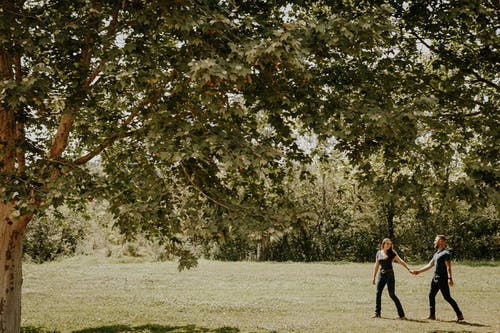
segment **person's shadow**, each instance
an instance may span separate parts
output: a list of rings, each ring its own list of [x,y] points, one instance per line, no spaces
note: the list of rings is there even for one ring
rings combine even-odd
[[[432,320],[418,319],[406,318],[405,321],[421,323],[431,323],[435,321],[451,323],[455,323],[459,325],[469,326],[474,327],[489,327],[489,325],[477,323],[473,323],[465,321],[460,321],[458,322],[454,320],[440,320],[442,319]],[[449,331],[432,331],[428,333],[444,333]],[[401,320],[399,319],[394,319],[397,320]]]
[[[455,323],[461,325],[475,327],[489,327],[489,325],[488,325],[477,323],[468,322],[464,320],[462,321],[458,321],[458,322],[454,320],[440,320],[444,322]]]
[[[178,326],[167,326],[150,324],[148,325],[137,326],[119,325],[115,325],[96,327],[87,328],[80,330],[72,331],[72,333],[133,333],[137,332],[144,333],[166,333],[170,332],[181,333],[240,333],[239,329],[230,327],[226,327],[211,329],[194,325]],[[21,333],[61,333],[56,330],[49,330],[42,327],[35,327],[30,326],[21,328]]]

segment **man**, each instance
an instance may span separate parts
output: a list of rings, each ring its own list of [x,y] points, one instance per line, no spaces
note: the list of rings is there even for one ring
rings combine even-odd
[[[451,266],[451,254],[445,247],[446,238],[442,235],[437,235],[434,241],[434,245],[437,251],[435,253],[431,261],[421,269],[413,271],[413,275],[417,275],[434,267],[434,275],[432,280],[429,294],[430,312],[428,319],[435,320],[435,297],[440,289],[444,298],[453,308],[456,314],[456,321],[460,321],[464,320],[463,315],[457,304],[450,294],[449,286],[453,286],[453,280]]]

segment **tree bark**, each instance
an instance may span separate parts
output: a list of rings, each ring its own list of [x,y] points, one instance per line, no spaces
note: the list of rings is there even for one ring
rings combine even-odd
[[[394,218],[395,214],[394,205],[393,199],[391,199],[389,203],[387,203],[385,208],[386,210],[385,212],[386,216],[388,236],[390,239],[394,241]]]
[[[22,248],[25,229],[29,217],[22,217],[13,222],[10,216],[13,211],[13,203],[7,204],[0,202],[0,333],[16,333],[20,332],[21,316],[21,310],[22,274]]]

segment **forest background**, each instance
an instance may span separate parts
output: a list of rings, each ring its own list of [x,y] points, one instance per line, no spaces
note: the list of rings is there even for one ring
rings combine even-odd
[[[448,235],[448,245],[456,260],[500,260],[500,226],[495,207],[491,206],[471,211],[470,205],[450,202],[444,190],[440,196],[426,199],[439,203],[439,208],[434,213],[419,207],[412,207],[404,204],[415,200],[405,197],[403,188],[392,217],[389,221],[384,203],[369,186],[362,186],[352,176],[354,171],[345,160],[340,166],[318,161],[309,166],[309,178],[303,179],[293,173],[287,183],[289,200],[305,212],[289,226],[281,230],[272,229],[248,234],[240,233],[236,230],[222,232],[215,238],[190,240],[186,246],[197,258],[234,261],[244,260],[271,261],[351,261],[360,262],[371,261],[383,238],[391,236],[394,240],[396,251],[408,261],[426,261],[432,253],[432,243],[436,234]],[[161,261],[176,259],[159,240],[140,233],[133,237],[126,238],[115,226],[116,220],[109,211],[109,202],[89,198],[88,203],[79,210],[75,211],[67,207],[62,207],[34,220],[31,224],[25,239],[25,260],[40,263],[74,255],[102,255],[110,257],[132,256]],[[183,201],[178,204],[188,208],[191,204],[186,190],[176,189]],[[212,208],[207,204],[197,213],[205,217]],[[283,215],[293,218],[293,212],[282,211]],[[239,222],[243,225],[249,222],[243,219]]]

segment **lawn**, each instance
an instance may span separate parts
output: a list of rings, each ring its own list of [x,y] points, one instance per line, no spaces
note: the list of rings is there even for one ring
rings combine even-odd
[[[132,332],[156,333],[177,332],[191,333],[206,332],[228,333],[261,332],[500,332],[500,269],[497,264],[483,265],[470,265],[455,263],[453,267],[455,286],[451,289],[452,295],[461,307],[465,317],[465,323],[452,322],[454,314],[450,306],[438,294],[437,301],[437,321],[422,320],[428,313],[427,293],[432,272],[427,272],[415,277],[396,264],[396,291],[405,309],[408,320],[399,320],[394,305],[385,291],[383,298],[381,319],[372,319],[375,291],[371,281],[373,264],[367,263],[273,263],[201,261],[197,268],[179,273],[175,262],[145,262],[92,257],[77,257],[40,265],[24,264],[24,276],[22,320],[23,332],[121,333]]]

